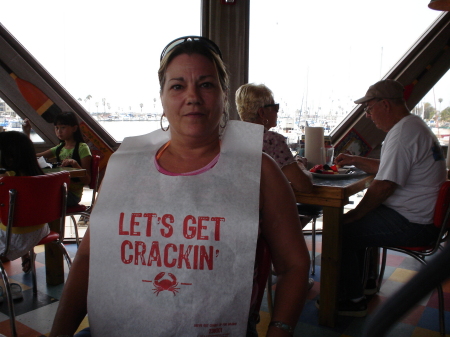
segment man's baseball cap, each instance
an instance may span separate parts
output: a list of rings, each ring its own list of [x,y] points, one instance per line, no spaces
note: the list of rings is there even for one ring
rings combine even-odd
[[[359,104],[363,103],[376,98],[391,99],[402,99],[403,97],[404,88],[402,84],[397,81],[388,79],[387,80],[383,80],[376,83],[370,86],[365,96],[359,99],[354,101],[354,103]]]

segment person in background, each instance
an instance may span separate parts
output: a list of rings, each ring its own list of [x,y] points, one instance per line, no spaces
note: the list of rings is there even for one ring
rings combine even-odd
[[[233,315],[237,312],[248,313],[248,327],[240,324],[237,329],[247,330],[247,336],[257,336],[255,311],[260,309],[254,306],[255,280],[261,266],[256,245],[257,237],[267,241],[278,276],[273,316],[267,336],[291,336],[306,298],[309,263],[309,254],[301,231],[292,190],[276,164],[258,148],[258,141],[253,138],[251,151],[240,152],[248,143],[242,139],[252,135],[237,131],[250,126],[238,121],[227,122],[228,75],[219,49],[214,42],[202,37],[183,37],[170,42],[162,53],[159,74],[161,103],[170,126],[149,134],[126,139],[116,153],[111,157],[89,228],[78,251],[65,286],[50,336],[72,335],[88,311],[91,332],[111,336],[145,336],[149,334],[181,336],[180,326],[190,330],[204,328],[202,320],[192,321],[191,317],[214,316],[207,323],[227,323],[219,329],[232,329],[232,321],[226,321],[222,315]],[[230,268],[223,268],[226,260],[221,260],[216,277],[199,290],[193,282],[189,287],[177,283],[172,288],[160,286],[157,276],[152,282],[155,291],[137,292],[134,286],[143,287],[140,274],[149,275],[156,265],[133,265],[134,272],[119,273],[124,263],[114,254],[101,254],[98,240],[105,240],[119,252],[124,237],[118,237],[116,221],[103,219],[119,212],[132,212],[137,209],[162,214],[169,211],[176,220],[186,214],[223,214],[227,226],[222,225],[220,235],[228,237],[218,257],[240,248],[248,242],[243,236],[253,242],[248,254],[233,255],[234,263]],[[242,298],[228,289],[232,284],[221,284],[228,278],[234,283],[244,287],[252,297]],[[183,268],[184,282],[195,279],[196,274],[208,279],[210,272]],[[203,230],[202,244],[217,244],[211,232]],[[178,271],[173,268],[165,270],[173,285]],[[168,313],[173,318],[161,324],[151,323]],[[186,240],[178,230],[174,230],[170,240]],[[126,194],[133,199],[124,207],[121,197]],[[106,272],[116,275],[108,282],[102,282]],[[133,172],[115,180],[114,173],[126,172]],[[259,170],[245,170],[242,165],[258,166]],[[250,269],[236,270],[242,263],[249,264]],[[197,290],[185,300],[184,292]],[[121,291],[107,291],[109,286]],[[249,282],[243,283],[243,273]],[[120,303],[120,311],[113,303]],[[138,240],[145,239],[142,232]],[[208,297],[199,303],[202,296]]]
[[[48,150],[37,154],[38,158],[42,156],[46,159],[54,159],[64,167],[82,168],[86,170],[86,176],[79,178],[72,178],[68,190],[67,207],[75,206],[81,201],[84,185],[90,184],[91,153],[89,147],[84,141],[76,115],[72,112],[62,112],[55,117],[54,125],[56,135],[60,141],[60,144]],[[25,134],[30,135],[31,126],[30,121],[26,119],[22,127]]]
[[[436,137],[420,117],[410,113],[403,96],[404,88],[399,82],[392,80],[382,80],[369,87],[365,96],[354,102],[358,104],[364,104],[366,117],[372,120],[376,127],[387,133],[381,149],[380,160],[345,154],[338,155],[335,160],[336,165],[354,165],[368,173],[376,175],[359,204],[343,216],[343,245],[338,312],[341,315],[361,317],[367,314],[367,302],[364,295],[375,294],[377,287],[375,279],[369,279],[364,290],[362,281],[362,264],[366,247],[397,246],[423,246],[435,241],[440,230],[433,225],[433,217],[435,204],[440,187],[446,179],[446,169],[441,147]]]
[[[0,173],[0,177],[5,176],[35,176],[44,174],[38,164],[36,158],[36,154],[32,142],[25,134],[16,131],[0,132],[0,167],[4,169],[4,173]],[[14,228],[11,237],[10,248],[6,257],[10,260],[14,260],[20,257],[22,258],[22,269],[27,274],[31,269],[31,259],[29,253],[30,247],[34,246],[44,237],[49,234],[49,228],[47,224],[43,224],[34,227],[18,228]],[[0,222],[0,251],[5,250],[6,238],[6,226]],[[11,289],[14,291],[15,286]]]
[[[268,87],[263,84],[257,84],[249,83],[239,87],[236,92],[235,99],[238,112],[242,121],[263,125],[264,127],[263,152],[268,154],[275,161],[295,190],[304,193],[311,193],[313,187],[311,174],[306,168],[306,157],[295,160],[286,142],[286,138],[282,135],[269,129],[277,125],[277,119],[279,108],[279,104],[274,103],[273,93]],[[302,227],[308,224],[311,218],[307,216],[301,216],[301,223]],[[320,206],[297,204],[299,212],[308,207],[315,208]],[[312,288],[314,284],[314,278],[309,278],[309,288]]]
[[[264,127],[263,152],[273,158],[295,190],[304,193],[310,193],[313,187],[312,182],[312,175],[306,168],[306,158],[295,159],[286,143],[286,138],[282,135],[269,129],[276,126],[279,108],[279,104],[274,102],[273,92],[263,84],[257,84],[249,83],[239,87],[236,92],[235,99],[238,112],[242,121],[263,125]]]

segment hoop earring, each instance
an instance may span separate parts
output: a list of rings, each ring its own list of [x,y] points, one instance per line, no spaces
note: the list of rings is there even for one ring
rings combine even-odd
[[[165,128],[163,126],[163,119],[165,116],[165,114],[162,114],[161,117],[160,122],[160,126],[161,130],[165,132],[169,130],[170,124]]]
[[[224,129],[227,125],[229,118],[228,113],[225,111],[224,110],[221,121],[219,125],[220,128]],[[223,121],[223,126],[222,124]]]
[[[266,125],[268,124],[268,119],[267,119],[263,122],[265,126]]]

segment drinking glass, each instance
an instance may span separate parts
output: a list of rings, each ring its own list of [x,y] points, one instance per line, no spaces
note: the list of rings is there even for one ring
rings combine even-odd
[[[332,147],[323,147],[322,150],[323,158],[323,162],[328,165],[330,166],[333,165],[334,153],[334,148]]]

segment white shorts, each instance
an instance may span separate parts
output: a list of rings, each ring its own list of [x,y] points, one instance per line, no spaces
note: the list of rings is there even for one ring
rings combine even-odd
[[[29,233],[21,234],[11,234],[11,240],[9,250],[6,256],[11,261],[23,256],[28,252],[36,245],[38,244],[41,239],[50,233],[50,230],[47,224],[39,229],[35,231]],[[6,231],[0,229],[0,252],[4,252],[6,241]]]

